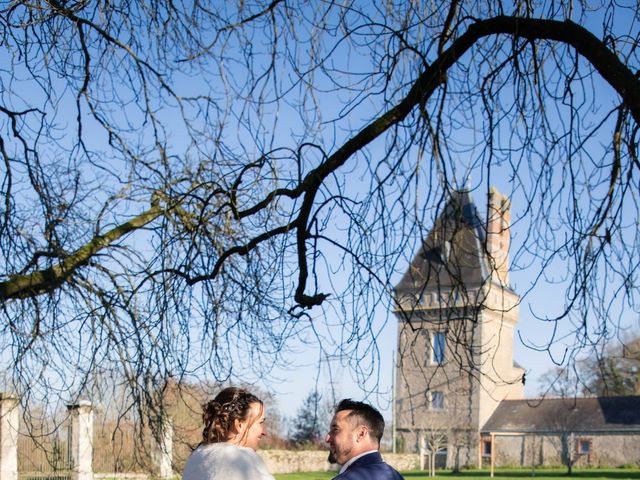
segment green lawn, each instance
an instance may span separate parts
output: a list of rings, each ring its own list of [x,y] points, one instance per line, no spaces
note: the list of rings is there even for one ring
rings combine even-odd
[[[564,469],[537,469],[534,477],[541,477],[545,480],[565,480],[569,478],[605,479],[640,479],[640,469],[602,469],[574,470],[573,477],[567,477]],[[478,480],[482,478],[490,479],[488,470],[470,470],[454,474],[446,471],[438,472],[436,479],[447,480]],[[276,480],[330,480],[338,472],[310,472],[307,473],[275,474]],[[512,470],[499,469],[494,476],[503,480],[532,478],[532,473],[530,469]],[[401,472],[407,480],[426,480],[430,479],[424,471]]]

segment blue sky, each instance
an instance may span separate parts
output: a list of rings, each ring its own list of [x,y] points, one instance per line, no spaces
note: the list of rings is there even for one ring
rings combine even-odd
[[[318,98],[312,98],[296,80],[294,72],[286,67],[287,56],[279,57],[277,80],[283,91],[295,93],[290,103],[281,104],[278,111],[275,103],[261,103],[264,124],[254,123],[258,112],[249,107],[243,121],[225,130],[222,137],[240,159],[253,159],[274,146],[296,150],[302,141],[315,141],[330,154],[375,115],[402,96],[407,89],[398,87],[416,76],[416,61],[410,55],[408,62],[395,65],[397,77],[386,94],[370,93],[385,84],[386,76],[376,71],[377,66],[361,49],[327,36],[323,54],[332,54],[324,66],[331,66],[327,71],[319,69],[308,76],[316,82]],[[266,387],[277,394],[282,414],[293,414],[304,398],[316,386],[328,396],[366,398],[390,416],[393,358],[396,347],[396,319],[374,298],[357,298],[349,300],[332,299],[325,306],[313,309],[303,321],[318,325],[317,329],[308,329],[303,339],[293,342],[286,367],[276,369]],[[581,319],[570,318],[560,324],[545,320],[561,312],[564,302],[563,290],[567,288],[567,266],[559,261],[552,263],[543,277],[530,289],[540,267],[534,258],[523,255],[510,276],[516,293],[528,293],[520,308],[520,321],[515,342],[515,358],[528,372],[527,395],[538,393],[537,377],[562,360],[576,339],[572,332]],[[451,122],[451,136],[458,146],[449,159],[455,168],[451,175],[457,185],[472,185],[482,213],[482,190],[490,183],[512,198],[513,217],[521,220],[513,228],[513,252],[517,251],[529,235],[525,195],[512,185],[510,158],[499,158],[490,173],[478,166],[484,158],[476,146],[484,131],[472,128],[485,121],[482,114],[466,123],[468,111],[458,104],[456,129]],[[212,91],[224,106],[247,106],[233,96],[238,92],[248,94],[249,86],[242,84],[247,78],[241,66],[236,73],[231,66],[227,71],[236,90],[223,84],[221,72],[208,72],[210,77],[194,78],[175,72],[177,93],[184,95]],[[381,160],[390,152],[382,139],[371,144],[364,155],[351,159],[335,180],[356,197],[368,189],[367,159]],[[173,106],[163,104],[158,116],[167,122],[169,152],[179,158],[204,155],[209,146],[191,145]],[[378,343],[375,348],[365,343],[349,343],[348,332],[339,327],[347,311],[359,300],[361,308],[375,309],[374,323],[369,326]],[[339,260],[330,265],[334,251],[326,247],[327,267],[317,282],[320,291],[328,290],[331,282],[340,290],[349,280],[349,266],[342,268]],[[73,93],[60,88],[61,102],[56,113],[60,121],[62,145],[72,144],[73,120]],[[638,316],[617,299],[610,315],[613,323],[620,321],[623,326],[638,328]],[[315,34],[303,24],[298,32],[303,40],[294,44],[296,59],[303,64]],[[89,121],[85,132],[95,149],[108,156],[105,132]],[[252,61],[269,63],[271,57],[267,42],[262,45],[259,31],[251,44]],[[413,238],[395,269],[396,282],[417,250],[420,238]],[[610,88],[596,81],[591,90],[597,92],[603,111],[616,103]],[[133,108],[110,112],[117,121],[144,123],[139,111]],[[344,216],[335,214],[326,229],[339,236],[344,234]],[[301,169],[311,170],[321,160],[317,150],[308,149]],[[370,41],[382,42],[370,28],[357,32],[363,45]],[[279,174],[295,178],[295,166],[287,156]],[[526,162],[516,172],[527,185],[534,180]],[[593,138],[589,147],[595,159],[599,158],[599,143],[607,144],[608,138]],[[132,128],[131,137],[142,142],[151,131]],[[434,170],[429,152],[425,152],[422,168],[427,172]],[[231,107],[227,121],[233,122],[246,112]],[[127,240],[147,248],[144,233]],[[101,183],[100,173],[84,171],[93,183]],[[331,345],[332,340],[346,347],[353,356],[342,356],[340,348]],[[559,108],[550,113],[561,124],[565,111]],[[509,124],[497,133],[508,141],[511,129]],[[127,215],[130,205],[123,202],[117,214]],[[362,81],[369,89],[370,96],[361,94]],[[562,190],[562,179],[557,177],[552,185]],[[513,100],[508,93],[500,99],[507,105]],[[136,192],[146,203],[149,191]],[[264,84],[268,100],[273,100],[269,93],[272,86]],[[197,123],[205,130],[218,126]],[[422,186],[417,186],[415,196],[423,195]],[[194,329],[201,325],[199,317],[193,321]],[[357,367],[348,361],[354,357],[359,359]],[[594,27],[601,20],[592,16]],[[321,343],[325,350],[321,353],[316,342]],[[349,71],[350,75],[339,76],[341,71]],[[545,352],[544,346],[551,342],[551,348]],[[394,93],[387,93],[395,86],[399,89]],[[304,118],[312,128],[305,129]],[[467,73],[451,71],[461,77]],[[256,125],[261,132],[254,137]],[[635,224],[629,223],[630,235]],[[353,108],[343,112],[346,104]],[[550,216],[559,213],[550,209]],[[526,346],[541,347],[541,351]]]

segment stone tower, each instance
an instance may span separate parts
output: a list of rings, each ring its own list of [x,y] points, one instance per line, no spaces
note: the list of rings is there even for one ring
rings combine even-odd
[[[408,269],[395,289],[398,324],[398,346],[395,400],[396,443],[407,451],[416,451],[421,447],[436,453],[436,462],[449,467],[478,466],[480,459],[479,431],[502,400],[523,397],[524,370],[513,362],[513,336],[518,317],[519,296],[508,286],[510,232],[510,201],[492,188],[488,200],[487,222],[482,220],[468,192],[462,191],[452,194]]]

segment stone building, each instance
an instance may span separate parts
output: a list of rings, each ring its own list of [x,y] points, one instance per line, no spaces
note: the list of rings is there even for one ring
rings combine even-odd
[[[404,276],[396,287],[399,349],[396,376],[395,422],[397,443],[407,451],[417,451],[424,442],[431,450],[439,451],[439,463],[451,466],[476,465],[478,460],[479,431],[503,399],[523,397],[524,370],[514,363],[512,356],[514,329],[518,321],[519,296],[509,287],[510,202],[507,198],[492,189],[489,200],[488,221],[482,219],[468,192],[456,192],[449,199]]]
[[[504,400],[481,430],[482,439],[481,454],[485,464],[524,466],[534,468],[541,465],[564,465],[578,468],[591,467],[615,467],[640,464],[640,396],[623,396],[619,397],[569,398],[514,400]]]
[[[626,445],[627,463],[640,464],[640,413],[628,416],[621,426],[612,420],[613,404],[640,411],[640,397],[628,397],[625,403],[605,399],[539,400],[524,400],[525,371],[513,360],[514,333],[519,317],[519,297],[509,285],[510,201],[493,188],[488,197],[486,220],[482,218],[469,193],[464,190],[451,195],[407,271],[395,289],[398,324],[398,350],[395,381],[394,421],[396,447],[405,452],[429,452],[437,467],[477,467],[497,459],[499,465],[568,464],[568,455],[581,448],[583,453],[575,458],[583,463],[615,465],[620,460],[621,445]],[[588,447],[586,438],[600,450],[585,456]],[[567,450],[568,439],[577,439],[573,449]],[[570,427],[565,424],[568,418],[577,419]],[[573,410],[559,401],[573,403]]]

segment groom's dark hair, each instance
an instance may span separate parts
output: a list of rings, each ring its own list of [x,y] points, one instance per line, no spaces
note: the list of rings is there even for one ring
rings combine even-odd
[[[357,419],[360,423],[365,425],[369,430],[371,436],[377,439],[378,443],[380,443],[384,430],[385,423],[383,417],[379,411],[372,406],[363,402],[351,400],[352,399],[342,399],[337,405],[335,409],[335,413],[342,411],[348,410],[352,411],[348,414],[347,418]]]

